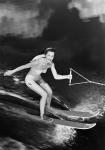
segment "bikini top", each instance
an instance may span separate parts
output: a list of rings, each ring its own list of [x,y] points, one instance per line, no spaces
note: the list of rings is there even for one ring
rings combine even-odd
[[[36,71],[37,70],[41,70],[42,72],[46,72],[48,68],[50,68],[52,66],[52,62],[48,61],[45,57],[44,55],[43,57],[36,59],[33,61],[32,62],[32,67],[34,67]]]

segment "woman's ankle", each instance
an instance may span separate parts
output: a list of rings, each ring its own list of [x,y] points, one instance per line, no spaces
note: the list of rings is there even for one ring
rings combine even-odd
[[[44,119],[43,115],[40,115],[40,118],[43,120]]]
[[[46,108],[50,109],[51,108],[50,105],[46,105]]]

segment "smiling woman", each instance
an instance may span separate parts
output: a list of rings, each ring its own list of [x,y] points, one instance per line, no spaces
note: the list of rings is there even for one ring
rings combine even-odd
[[[26,76],[25,81],[26,85],[35,92],[41,96],[40,105],[40,115],[42,120],[43,118],[44,113],[46,102],[49,109],[52,97],[52,90],[50,86],[42,79],[41,75],[42,73],[46,73],[48,69],[51,69],[51,71],[53,75],[54,78],[58,80],[66,79],[70,79],[70,80],[72,79],[72,75],[59,75],[56,70],[55,67],[53,60],[54,59],[55,49],[53,48],[47,48],[46,50],[45,48],[44,54],[39,57],[37,56],[36,60],[35,58],[29,63],[25,65],[23,65],[13,70],[10,70],[4,73],[4,75],[11,75],[16,72],[27,68],[30,68],[30,70]]]

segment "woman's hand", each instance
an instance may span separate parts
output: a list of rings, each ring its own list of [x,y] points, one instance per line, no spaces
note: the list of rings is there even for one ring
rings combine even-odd
[[[67,74],[67,79],[72,80],[72,75],[70,73],[68,76]]]
[[[4,76],[11,76],[13,74],[13,70],[7,70],[4,74]]]

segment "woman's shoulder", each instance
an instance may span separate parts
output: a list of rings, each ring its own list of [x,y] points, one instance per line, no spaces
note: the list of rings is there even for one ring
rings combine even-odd
[[[39,55],[35,57],[31,62],[31,64],[35,65],[34,64],[44,63],[45,59],[44,55],[39,56],[41,55]]]
[[[37,61],[42,62],[42,63],[46,61],[46,58],[44,57],[40,57],[42,58],[37,59]]]
[[[39,55],[38,55],[33,58],[32,61],[36,61],[37,60],[45,57],[45,55],[43,54]]]

